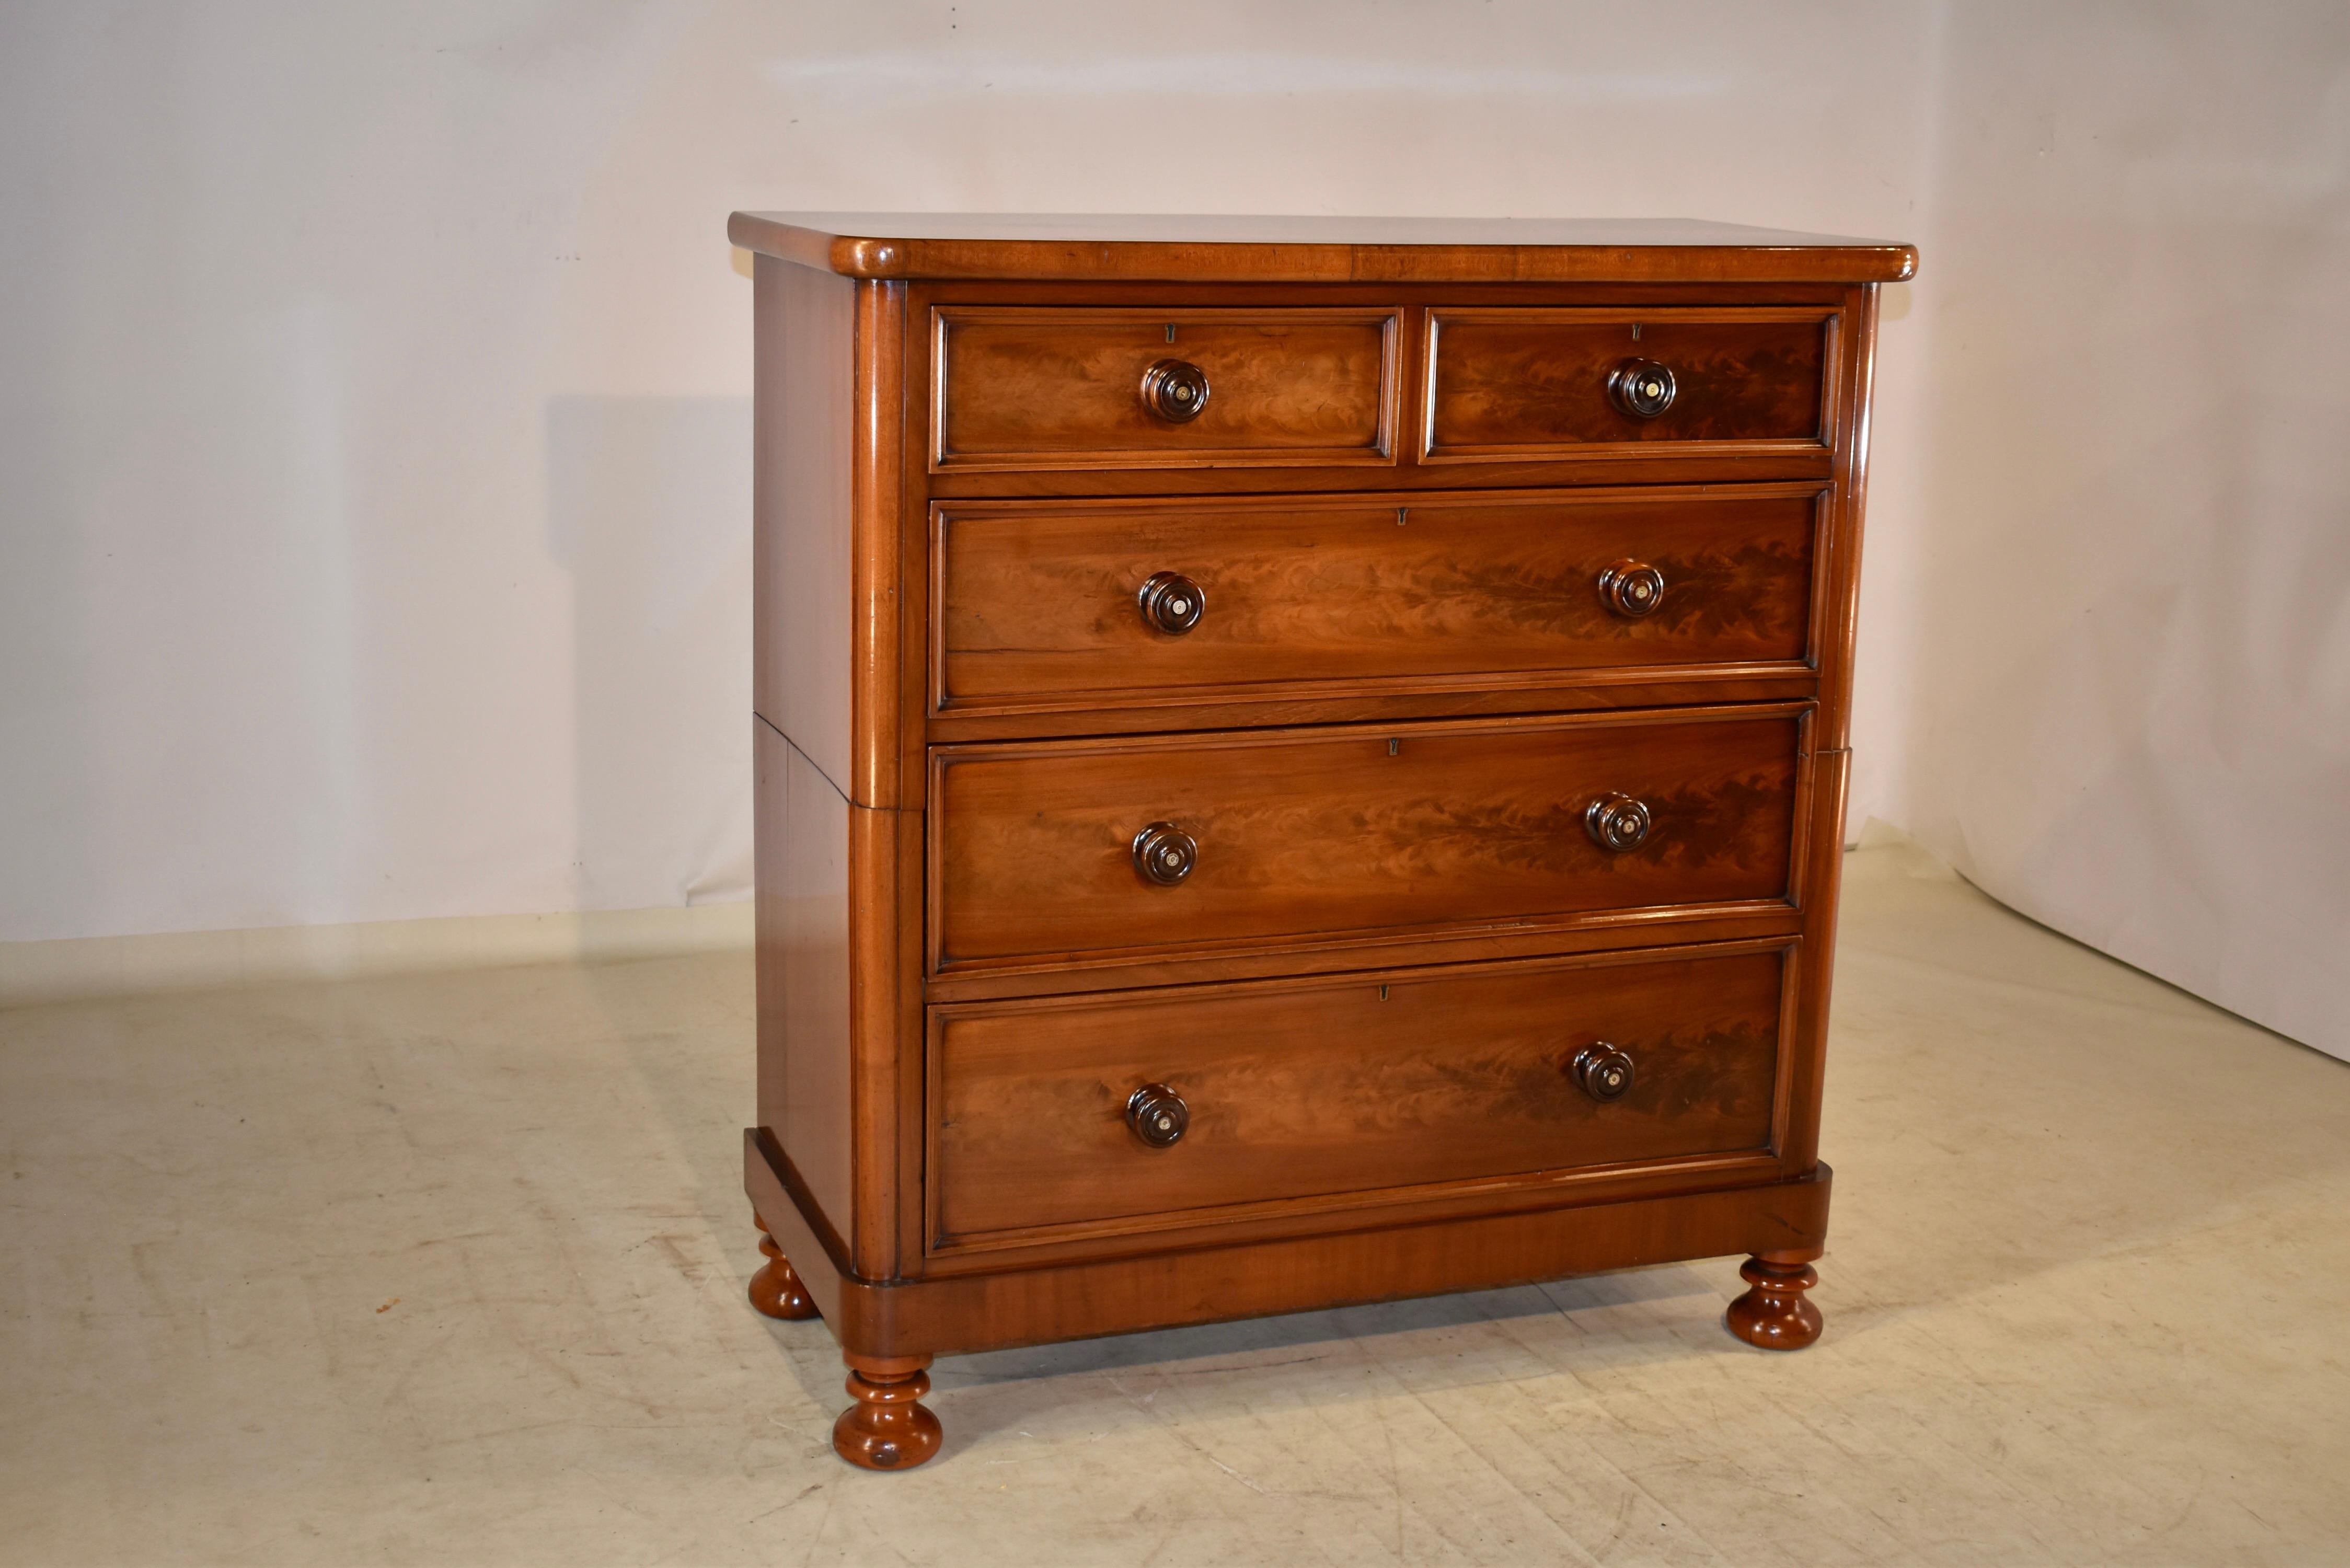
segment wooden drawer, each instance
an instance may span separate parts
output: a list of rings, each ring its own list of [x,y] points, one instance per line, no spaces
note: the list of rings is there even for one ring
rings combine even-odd
[[[1667,1164],[1767,1168],[1777,1114],[1780,1044],[1789,1003],[1792,945],[1777,943],[1188,989],[933,1008],[929,1030],[929,1231],[933,1251],[1056,1240],[1302,1210],[1560,1186]],[[1128,1100],[1148,1085],[1171,1091],[1186,1121],[1177,1142],[1147,1145],[1129,1124]],[[1575,1058],[1604,1042],[1629,1057],[1630,1087],[1605,1103],[1577,1085]]]
[[[1826,373],[1835,316],[1819,308],[1614,309],[1530,308],[1440,308],[1430,313],[1424,452],[1427,462],[1516,461],[1643,452],[1662,455],[1696,447],[1743,452],[1822,449],[1835,425]],[[1643,418],[1621,406],[1610,382],[1618,370],[1637,363],[1663,366],[1669,372],[1670,401],[1661,413]]]
[[[1388,463],[1394,461],[1396,311],[1373,308],[1164,308],[942,306],[934,311],[934,397],[931,459],[933,469],[985,470]],[[1146,376],[1161,364],[1194,367],[1203,378],[1203,391],[1173,379],[1156,413],[1147,401]],[[1189,418],[1172,400],[1188,392],[1200,411]]]
[[[1808,670],[1816,538],[1825,491],[1814,484],[1703,489],[1090,503],[946,503],[934,511],[932,711],[1002,711],[1180,703],[1222,696],[1288,696],[1511,687],[1566,671],[1679,674],[1705,665],[1780,672]],[[1146,591],[1175,576],[1162,597],[1183,613],[1154,622]],[[1638,566],[1659,574],[1661,597],[1636,572]]]
[[[928,936],[931,972],[1043,966],[1384,933],[1612,920],[1668,906],[1783,906],[1790,897],[1808,703],[1610,714],[933,748],[931,794]],[[1611,794],[1639,800],[1651,819],[1645,841],[1620,852],[1600,846],[1588,828],[1587,810]],[[1145,877],[1142,832],[1162,823],[1197,846],[1191,870],[1171,886]]]

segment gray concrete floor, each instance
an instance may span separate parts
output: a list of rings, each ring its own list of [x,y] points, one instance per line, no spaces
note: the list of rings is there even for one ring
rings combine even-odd
[[[1839,1172],[1821,1344],[1793,1356],[1748,1350],[1718,1327],[1736,1260],[1662,1267],[1553,1285],[941,1361],[934,1372],[947,1447],[920,1472],[865,1475],[829,1454],[841,1371],[822,1325],[769,1324],[743,1300],[756,1255],[737,1176],[738,1130],[750,1106],[751,968],[736,955],[54,1004],[1,1013],[0,1560],[11,1563],[2337,1563],[2349,1562],[2350,1066],[2273,1037],[2005,913],[1905,845],[1852,856],[1824,1147]]]

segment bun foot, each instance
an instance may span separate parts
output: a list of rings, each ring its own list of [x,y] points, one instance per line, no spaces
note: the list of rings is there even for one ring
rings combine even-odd
[[[926,1461],[939,1450],[943,1434],[937,1416],[919,1402],[931,1386],[926,1371],[929,1356],[851,1362],[846,1386],[857,1402],[838,1417],[833,1431],[834,1449],[848,1462],[868,1469],[906,1469]]]
[[[1741,1274],[1752,1287],[1731,1303],[1724,1318],[1730,1332],[1748,1344],[1768,1350],[1794,1350],[1809,1345],[1820,1336],[1824,1322],[1820,1310],[1804,1293],[1818,1282],[1816,1272],[1805,1262],[1782,1262],[1763,1253],[1742,1264]]]
[[[760,1231],[758,1246],[767,1261],[752,1277],[748,1289],[749,1301],[758,1312],[772,1318],[797,1321],[819,1316],[817,1307],[768,1231],[765,1221],[754,1214]]]

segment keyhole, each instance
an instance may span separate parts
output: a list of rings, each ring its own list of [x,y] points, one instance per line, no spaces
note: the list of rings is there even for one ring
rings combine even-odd
[[[1631,325],[1631,339],[1637,343],[1641,337],[1641,325],[1636,322]],[[1172,341],[1170,327],[1170,341]]]
[[[1176,340],[1176,324],[1170,323],[1165,326],[1165,342],[1172,345]],[[1637,327],[1635,333],[1637,338]]]

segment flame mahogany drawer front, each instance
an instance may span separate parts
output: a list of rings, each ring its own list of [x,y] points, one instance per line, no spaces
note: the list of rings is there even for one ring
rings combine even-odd
[[[932,964],[935,973],[1352,934],[1590,918],[1671,906],[1782,904],[1789,900],[1807,705],[1214,734],[1170,738],[940,748],[935,753],[931,820]]]
[[[757,1125],[745,1130],[744,1182],[763,1233],[750,1301],[773,1318],[824,1319],[851,1368],[835,1449],[868,1469],[910,1468],[941,1449],[925,1369],[934,1355],[1481,1288],[1723,1254],[1746,1257],[1728,1329],[1764,1349],[1810,1344],[1830,1190],[1818,1126],[1846,790],[1853,636],[1877,290],[1915,267],[1908,246],[1695,223],[735,214],[729,235],[754,254],[754,680],[757,885]]]
[[[1285,1212],[1441,1199],[1471,1183],[1485,1192],[1596,1179],[1662,1166],[1769,1169],[1791,948],[1785,943],[1724,953],[1682,949],[1624,959],[1526,961],[1503,965],[933,1009],[931,1016],[930,1234],[936,1251],[1112,1235]]]
[[[1815,484],[1681,489],[1086,503],[944,503],[934,514],[933,712],[1166,704],[1205,696],[1507,686],[1561,672],[1669,675],[1699,666],[1757,667],[1809,673],[1816,532],[1830,493]]]
[[[932,464],[950,469],[1389,463],[1394,451],[1397,313],[1390,309],[1011,307],[939,307],[933,327],[937,361]]]
[[[1830,435],[1826,369],[1833,349],[1834,316],[1824,310],[1756,308],[1627,310],[1518,308],[1440,308],[1430,313],[1425,460],[1483,461],[1584,455],[1591,449],[1630,444],[1660,450],[1679,445],[1819,449]]]

